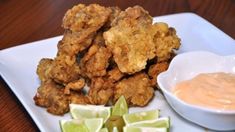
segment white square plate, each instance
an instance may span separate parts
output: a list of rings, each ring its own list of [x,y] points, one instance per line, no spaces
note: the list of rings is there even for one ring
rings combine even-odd
[[[56,55],[57,49],[57,44],[61,37],[61,36],[52,38],[6,49],[0,51],[0,73],[2,77],[7,83],[12,90],[19,99],[31,116],[41,131],[60,131],[59,120],[62,119],[70,118],[69,113],[64,116],[55,116],[47,113],[45,109],[37,106],[34,103],[33,98],[40,83],[38,78],[36,74],[36,68],[38,63],[41,58],[52,58]],[[226,55],[235,54],[235,41],[227,35],[217,28],[202,18],[194,14],[190,13],[182,13],[178,14],[156,17],[154,19],[155,22],[165,22],[176,29],[178,35],[181,39],[182,45],[178,53],[193,51],[198,50],[203,50],[210,51],[216,53],[220,55]],[[131,108],[130,111],[142,111],[148,109],[161,109],[161,116],[170,116],[171,120],[171,131],[178,132],[188,130],[192,132],[201,131],[205,129],[192,123],[187,121],[176,114],[169,106],[162,95],[158,92],[156,92],[156,95],[149,105],[143,108]]]

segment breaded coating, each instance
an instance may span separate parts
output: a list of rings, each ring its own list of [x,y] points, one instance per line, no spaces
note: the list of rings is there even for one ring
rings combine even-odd
[[[46,107],[48,112],[57,115],[63,115],[63,114],[68,112],[69,110],[69,104],[72,103],[85,104],[89,104],[89,100],[87,96],[84,95],[81,91],[79,92],[71,91],[69,95],[64,94],[64,87],[61,85],[56,84],[54,81],[50,80],[49,81],[43,82],[40,87],[39,87],[35,96],[34,97],[35,104],[39,106]]]
[[[128,104],[134,106],[143,106],[147,105],[154,95],[154,90],[152,86],[151,88],[150,80],[146,74],[144,73],[138,73],[126,79],[124,79],[116,83],[118,84],[115,85],[114,94],[114,100],[117,101],[120,96],[124,95],[125,99],[126,99]]]
[[[89,36],[84,40],[82,40],[78,39],[77,35],[78,34],[67,31],[66,31],[63,38],[59,43],[58,46],[58,50],[57,55],[54,60],[52,64],[52,69],[50,73],[51,76],[53,80],[54,80],[58,83],[66,85],[67,84],[72,81],[74,81],[80,78],[79,76],[80,74],[80,68],[78,64],[77,63],[77,54],[83,50],[84,50],[90,46],[92,42],[93,38],[93,35]]]
[[[157,76],[162,72],[166,71],[168,68],[170,62],[159,62],[155,64],[154,64],[149,67],[148,74],[151,80],[151,86],[156,87],[157,83]]]
[[[122,11],[119,13],[118,14],[111,24],[111,26],[115,26],[129,19],[134,19],[139,20],[137,21],[143,24],[145,23],[146,24],[152,24],[152,18],[147,11],[142,8],[142,7],[137,5],[137,6],[127,8],[125,11]]]
[[[80,34],[76,32],[72,32],[68,30],[66,30],[63,37],[61,41],[58,45],[58,52],[61,52],[68,55],[73,56],[74,56],[80,52],[88,48],[92,43],[93,39],[95,35],[95,33],[93,33],[83,38],[81,38]]]
[[[108,74],[106,76],[107,80],[111,81],[112,82],[117,82],[118,81],[126,75],[124,74],[119,70],[117,66],[112,69],[113,70],[108,71]]]
[[[52,81],[48,81],[43,83],[42,84],[38,89],[36,94],[34,97],[35,104],[44,107],[46,107],[48,112],[57,115],[62,115],[67,112],[69,111],[69,100],[68,96],[64,95],[63,88],[63,87],[59,85]]]
[[[41,82],[44,82],[50,79],[50,72],[52,68],[53,59],[46,58],[42,58],[44,59],[41,59],[37,67],[37,73]]]
[[[87,53],[85,55],[81,60],[81,63],[80,63],[83,74],[88,77],[90,78],[102,76],[106,75],[106,70],[109,64],[110,63],[108,63],[111,56],[111,52],[106,48],[104,44],[104,40],[102,34],[103,33],[98,33],[98,34],[94,40],[93,44],[92,45],[89,49]]]
[[[147,11],[146,11],[142,8],[138,6],[134,6],[136,7],[126,9],[125,11],[122,11],[112,24],[112,26],[109,30],[104,33],[104,38],[106,42],[107,47],[110,48],[113,54],[113,57],[119,68],[121,72],[132,74],[136,72],[140,71],[145,68],[146,63],[148,59],[152,59],[155,55],[155,45],[153,41],[154,34],[151,27],[152,27],[152,20],[151,15],[150,17]]]
[[[63,23],[62,26],[63,28],[68,29],[74,32],[79,32],[81,36],[86,36],[96,31],[103,26],[108,19],[112,11],[108,8],[106,8],[97,4],[91,4],[87,6],[84,5],[84,4],[80,4],[73,7],[73,8],[68,10],[65,15],[63,19]]]
[[[53,62],[52,67],[53,67],[50,73],[51,78],[58,83],[65,85],[67,85],[69,82],[77,80],[80,78],[80,68],[77,63],[73,62],[75,63],[71,65],[69,65],[63,61],[65,61],[66,60],[60,61],[60,60],[56,58]],[[75,60],[73,61],[76,61],[76,57]]]
[[[53,79],[58,83],[64,84],[65,85],[70,82],[79,79],[80,72],[80,68],[78,64],[77,63],[77,53],[87,48],[91,45],[93,37],[94,36],[88,36],[90,37],[85,40],[80,42],[80,40],[77,40],[76,33],[66,32],[65,33],[63,39],[59,42],[58,46],[58,50],[57,55],[53,62],[52,67],[53,67],[50,73],[52,78]]]
[[[170,27],[170,29],[166,23],[156,23],[153,25],[157,33],[155,34],[154,41],[155,45],[156,43],[156,53],[159,62],[164,61],[166,61],[170,59],[171,58],[173,53],[173,49],[178,49],[180,46],[180,40],[176,34],[175,28]]]
[[[101,77],[93,78],[91,79],[91,83],[90,88],[88,94],[89,100],[91,104],[111,104],[112,102],[113,95],[115,83],[122,79],[124,76],[124,74],[120,72],[120,71],[117,66],[114,66],[111,70],[107,71],[107,74],[105,76]]]
[[[117,18],[121,11],[122,10],[118,7],[109,7],[109,8],[111,11],[111,13],[108,19],[108,20],[103,27],[105,29],[103,30],[108,30],[111,26],[112,22]]]
[[[90,104],[89,99],[87,95],[83,95],[85,94],[81,92],[75,92],[71,91],[69,98],[70,99],[70,103],[81,104]]]
[[[110,81],[103,79],[105,78],[99,77],[97,78],[92,78],[91,80],[91,84],[88,94],[89,100],[91,104],[99,105],[103,105],[107,104],[112,100],[113,92],[113,88],[114,84]]]
[[[65,94],[70,94],[70,90],[77,91],[78,91],[78,92],[82,90],[82,89],[85,85],[85,80],[83,78],[79,78],[81,79],[71,82],[70,82],[65,86],[64,91]]]

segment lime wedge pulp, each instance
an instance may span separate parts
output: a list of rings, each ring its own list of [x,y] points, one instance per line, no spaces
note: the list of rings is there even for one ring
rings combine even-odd
[[[75,119],[79,119],[96,118],[103,118],[104,123],[110,116],[111,114],[111,109],[110,107],[106,107],[93,105],[84,105],[74,104],[70,104],[70,112],[73,118]]]
[[[170,126],[170,118],[168,117],[164,117],[156,119],[152,120],[147,120],[133,123],[129,124],[128,125],[128,126],[141,127],[149,127],[160,128],[164,128],[162,127],[167,128],[171,127]]]
[[[61,127],[63,132],[81,132],[79,131],[86,132],[99,132],[103,125],[103,118],[94,118],[92,119],[87,119],[81,120],[75,119],[65,120],[61,120],[60,123]]]
[[[115,104],[112,111],[112,115],[121,116],[125,115],[123,114],[128,114],[128,106],[124,96],[121,96]]]
[[[62,132],[76,132],[80,131],[85,132],[89,132],[89,131],[85,124],[83,124],[83,122],[79,120],[61,120],[60,123],[60,127],[61,125]]]
[[[85,119],[84,122],[89,131],[90,132],[99,132],[103,125],[103,118],[94,118],[90,119]]]
[[[128,114],[124,114],[123,117],[124,121],[126,125],[136,122],[148,120],[152,120],[160,118],[159,117],[159,110],[151,110],[149,111],[139,112]]]

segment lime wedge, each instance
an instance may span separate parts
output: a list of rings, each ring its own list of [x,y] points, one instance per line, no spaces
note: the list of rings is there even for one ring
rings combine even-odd
[[[86,119],[84,120],[84,124],[85,124],[89,131],[90,132],[99,132],[103,125],[103,118],[95,118],[91,119]]]
[[[112,111],[112,115],[123,116],[123,115],[128,113],[128,106],[124,96],[121,96],[115,104]]]
[[[84,121],[78,120],[61,120],[60,123],[60,127],[61,125],[62,132],[76,132],[80,131],[85,132],[89,132],[88,128],[86,126],[83,122]]]
[[[124,132],[167,132],[167,128],[159,128],[145,127],[138,127],[126,126],[128,127],[124,127]]]
[[[158,119],[159,115],[159,110],[152,110],[150,111],[139,112],[128,114],[124,114],[123,117],[125,124],[127,125],[131,123],[142,121],[149,120]]]
[[[162,117],[162,118],[151,120],[147,120],[133,123],[129,124],[128,125],[128,126],[141,127],[150,127],[161,128],[165,127],[163,128],[169,128],[170,126],[170,118],[168,117]]]
[[[61,127],[63,132],[81,132],[79,131],[86,132],[99,132],[103,125],[103,118],[94,118],[92,119],[88,119],[80,120],[76,119],[66,120],[61,120],[60,123]]]
[[[106,107],[93,105],[84,105],[74,104],[70,104],[70,112],[73,118],[75,119],[79,119],[96,118],[103,118],[104,123],[110,116],[111,114],[111,109],[110,107]]]

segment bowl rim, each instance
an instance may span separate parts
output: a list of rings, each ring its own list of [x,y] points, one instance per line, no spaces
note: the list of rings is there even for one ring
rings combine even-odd
[[[163,78],[164,80],[164,76],[169,75],[173,68],[173,64],[177,59],[177,58],[191,55],[196,54],[203,54],[212,55],[212,56],[221,58],[222,57],[230,58],[234,58],[234,62],[235,60],[235,54],[224,56],[219,55],[211,52],[205,51],[190,51],[192,52],[187,52],[179,54],[174,57],[172,61],[173,63],[170,63],[168,70],[159,74],[157,77],[157,83],[159,86],[159,88],[163,91],[164,97],[166,93],[166,95],[171,97],[174,100],[172,101],[176,101],[183,105],[184,107],[188,107],[192,109],[195,109],[212,113],[217,114],[231,115],[235,114],[235,110],[221,110],[214,108],[205,107],[197,105],[190,104],[184,101],[177,97],[171,92],[167,90],[166,89],[163,85],[161,81]],[[167,101],[168,103],[168,100]]]

